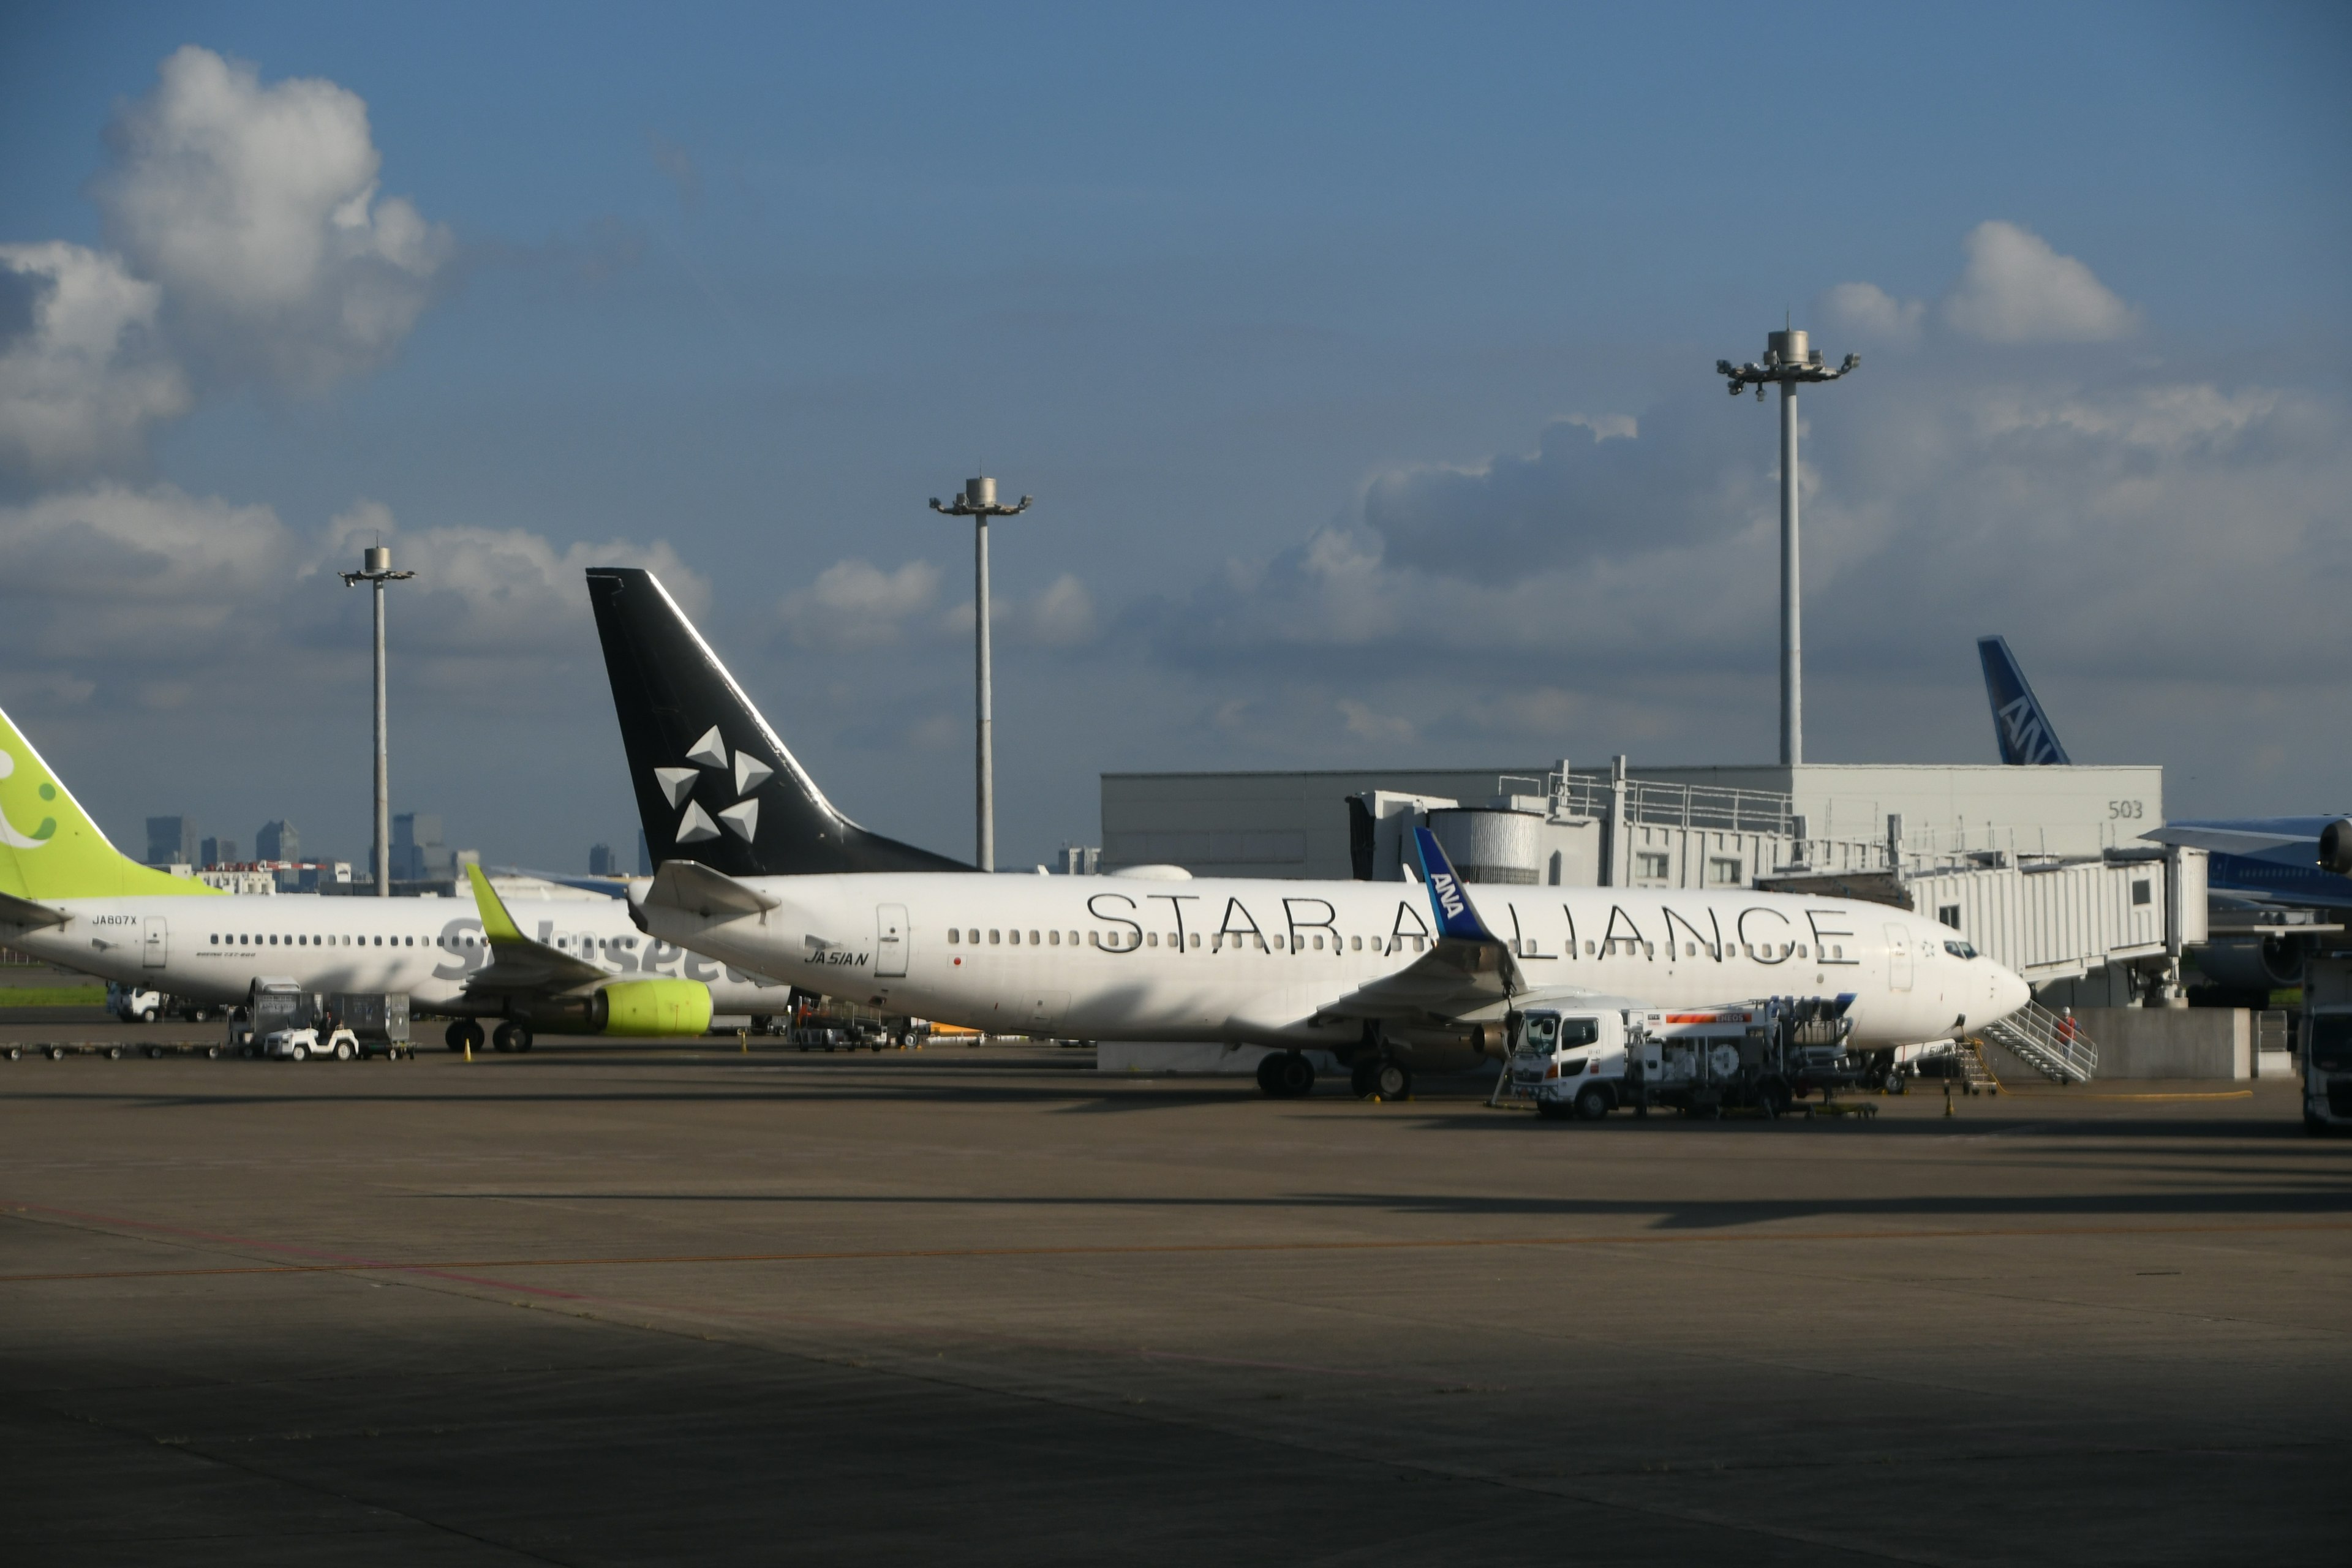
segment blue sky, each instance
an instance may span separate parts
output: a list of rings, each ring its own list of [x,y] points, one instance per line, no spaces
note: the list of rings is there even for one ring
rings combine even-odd
[[[18,6],[0,26],[0,247],[37,303],[86,277],[115,290],[111,360],[27,305],[0,365],[0,698],[120,837],[144,814],[183,810],[240,839],[279,814],[342,854],[362,848],[367,783],[362,606],[320,574],[383,528],[423,576],[395,614],[395,795],[496,859],[568,868],[634,825],[575,568],[609,544],[685,582],[713,638],[835,799],[873,826],[954,852],[968,848],[969,538],[924,510],[982,460],[1036,510],[998,534],[1000,853],[1017,864],[1093,837],[1101,771],[1587,758],[1749,761],[1773,748],[1772,416],[1711,381],[1716,357],[1751,357],[1786,309],[1864,372],[1807,401],[1809,754],[1822,760],[1991,760],[1970,639],[2009,634],[2078,759],[2166,763],[2175,814],[2328,809],[2352,799],[2352,747],[2333,720],[2344,576],[2352,28],[2326,6],[950,8]],[[268,284],[220,211],[255,205],[321,233],[379,159],[365,246]],[[295,136],[270,116],[301,82],[365,115]],[[166,71],[188,45],[219,57],[223,75]]]

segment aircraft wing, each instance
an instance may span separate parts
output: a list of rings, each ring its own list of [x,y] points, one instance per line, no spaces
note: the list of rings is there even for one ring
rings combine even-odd
[[[1488,931],[1463,891],[1459,879],[1432,831],[1425,827],[1414,828],[1414,848],[1431,900],[1438,934],[1432,950],[1403,969],[1372,982],[1322,1009],[1324,1016],[1386,1019],[1420,1018],[1453,1020],[1492,1007],[1528,989],[1509,948]]]
[[[2139,837],[2151,841],[2250,858],[2284,847],[2310,851],[2315,862],[2319,836],[2331,818],[2316,817],[2261,820],[2187,822],[2173,823],[2147,831]]]
[[[70,917],[47,905],[0,892],[0,924],[34,928],[65,924]]]
[[[493,959],[488,966],[468,978],[464,989],[469,994],[505,994],[530,993],[560,995],[602,984],[612,978],[606,972],[578,957],[525,936],[478,866],[468,865],[467,871]]]

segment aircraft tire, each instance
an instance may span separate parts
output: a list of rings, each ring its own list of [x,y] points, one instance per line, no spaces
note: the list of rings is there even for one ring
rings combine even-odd
[[[1391,1058],[1381,1058],[1377,1064],[1375,1077],[1377,1089],[1382,1100],[1400,1100],[1411,1096],[1412,1086],[1412,1076],[1410,1069]]]
[[[491,1034],[491,1047],[500,1053],[509,1053],[516,1050],[515,1035],[516,1026],[511,1022],[499,1024]]]
[[[1578,1094],[1574,1103],[1575,1112],[1580,1121],[1597,1121],[1605,1119],[1611,1108],[1609,1092],[1599,1085],[1589,1085]]]
[[[509,1026],[513,1032],[511,1048],[518,1053],[529,1053],[532,1048],[536,1039],[532,1031],[526,1024],[516,1023]]]
[[[454,1054],[463,1050],[466,1044],[466,1020],[453,1020],[445,1030],[445,1039],[447,1050]]]

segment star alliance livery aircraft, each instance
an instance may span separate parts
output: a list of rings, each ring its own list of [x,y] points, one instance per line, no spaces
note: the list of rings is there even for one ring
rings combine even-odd
[[[1397,1092],[1400,1071],[1466,1066],[1498,1050],[1509,1013],[1544,999],[1630,998],[1663,1009],[1786,994],[1843,999],[1857,1050],[1944,1039],[2015,1011],[2030,995],[2023,982],[1932,922],[1886,906],[1753,891],[1464,886],[1425,831],[1417,839],[1426,889],[1386,882],[1194,879],[1178,867],[1137,867],[1103,877],[991,876],[859,827],[829,803],[654,576],[640,569],[591,569],[587,576],[643,825],[658,869],[634,908],[650,935],[814,991],[991,1032],[1275,1047],[1259,1081],[1272,1094],[1306,1092],[1314,1079],[1302,1048],[1327,1048],[1351,1063],[1360,1091]]]
[[[714,1011],[762,1014],[785,1011],[786,986],[729,969],[638,932],[619,899],[501,901],[474,868],[475,905],[434,899],[230,894],[132,861],[116,850],[4,712],[0,714],[0,943],[90,974],[161,990],[204,1007],[244,1005],[255,984],[285,982],[309,992],[407,993],[415,1013],[450,1016],[447,1045],[529,1050],[534,1027],[557,1026],[623,1035],[702,1033]]]

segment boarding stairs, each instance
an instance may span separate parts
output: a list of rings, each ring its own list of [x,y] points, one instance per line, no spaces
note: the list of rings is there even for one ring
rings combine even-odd
[[[2081,1034],[2071,1017],[2063,1017],[2030,1000],[2021,1010],[1982,1029],[1983,1037],[1998,1044],[2056,1082],[2089,1082],[2095,1074],[2098,1060],[2095,1047]]]

